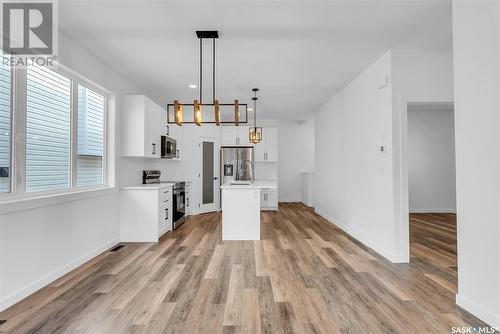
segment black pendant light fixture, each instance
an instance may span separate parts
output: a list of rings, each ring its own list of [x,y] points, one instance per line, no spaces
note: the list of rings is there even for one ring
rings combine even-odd
[[[194,100],[192,104],[184,104],[177,100],[173,103],[167,105],[167,124],[176,124],[180,126],[184,124],[195,124],[200,127],[203,124],[214,124],[218,126],[222,124],[232,124],[236,126],[242,123],[248,123],[248,108],[247,104],[241,104],[236,98],[233,103],[220,103],[216,98],[216,41],[219,37],[218,31],[195,31],[199,41],[200,54],[199,71],[199,95],[198,99]],[[212,103],[203,103],[203,40],[212,39]],[[193,120],[186,120],[184,113],[188,109],[192,109]],[[234,115],[231,120],[224,120],[222,115],[226,113],[230,115]],[[245,118],[241,120],[241,108],[243,108]]]
[[[254,106],[253,110],[254,114],[254,126],[249,128],[249,141],[254,144],[257,144],[261,142],[263,138],[262,133],[262,127],[257,127],[256,121],[257,107],[256,109],[257,97],[257,92],[260,90],[257,88],[252,88],[253,94],[254,94],[252,98]]]

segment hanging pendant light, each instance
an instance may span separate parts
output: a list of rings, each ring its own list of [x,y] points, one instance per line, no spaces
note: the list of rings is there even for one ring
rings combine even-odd
[[[180,126],[182,126],[183,120],[183,111],[182,104],[179,103],[178,100],[175,100],[174,103],[175,121],[176,124]]]
[[[239,126],[240,120],[239,102],[238,100],[234,100],[234,117],[235,121],[234,122],[235,126]]]
[[[218,126],[220,126],[221,116],[220,111],[220,107],[219,102],[220,101],[216,100],[214,102],[214,114],[215,124]]]
[[[201,126],[202,121],[201,106],[198,101],[199,100],[194,100],[194,123],[199,126]]]
[[[218,31],[195,31],[199,41],[199,98],[192,104],[182,104],[176,99],[173,104],[167,104],[167,124],[176,124],[180,126],[184,124],[195,124],[199,126],[209,123],[218,126],[222,124],[233,124],[237,126],[241,123],[248,123],[248,108],[247,104],[241,104],[238,100],[234,100],[234,103],[222,103],[216,99],[216,41],[219,37]],[[212,101],[208,103],[204,102],[203,95],[203,86],[206,82],[203,80],[204,66],[203,40],[212,40],[212,50]],[[189,110],[193,107],[193,120],[184,120],[183,115],[184,109]],[[229,121],[229,116],[234,107],[234,119]],[[224,121],[221,114],[229,114]],[[241,119],[240,109],[242,111],[244,119]],[[205,120],[202,114],[206,111]],[[213,113],[213,118],[207,115]]]
[[[254,144],[257,144],[261,142],[263,138],[262,135],[262,127],[257,127],[256,122],[256,115],[257,111],[256,104],[258,98],[257,97],[258,88],[253,88],[252,90],[254,94],[252,98],[254,105],[253,111],[254,113],[254,126],[249,128],[249,141]]]

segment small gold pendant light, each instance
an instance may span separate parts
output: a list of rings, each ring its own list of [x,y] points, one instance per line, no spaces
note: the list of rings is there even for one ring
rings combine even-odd
[[[254,95],[252,99],[254,103],[254,110],[253,108],[254,116],[254,126],[249,128],[249,141],[254,144],[257,144],[261,142],[263,138],[262,135],[262,127],[257,127],[256,122],[256,115],[257,111],[256,104],[258,98],[257,97],[257,92],[260,90],[257,88],[253,88],[252,90]]]

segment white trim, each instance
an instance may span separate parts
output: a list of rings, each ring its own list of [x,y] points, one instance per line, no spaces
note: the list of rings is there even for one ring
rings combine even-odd
[[[500,329],[500,316],[494,314],[486,310],[481,306],[477,303],[460,294],[456,294],[456,304],[488,324],[489,325]]]
[[[409,212],[412,213],[447,213],[456,214],[456,210],[454,209],[410,209]]]
[[[2,311],[18,302],[44,287],[90,260],[121,242],[117,239],[108,242],[102,246],[59,268],[36,281],[4,298],[0,303],[0,311]]]
[[[0,215],[43,207],[90,198],[95,197],[108,195],[119,190],[114,187],[104,187],[100,188],[93,188],[79,191],[61,192],[53,194],[36,197],[31,197],[16,199],[9,201],[2,202],[0,205]]]
[[[409,262],[409,213],[414,211],[409,209],[409,192],[408,169],[408,146],[407,142],[408,134],[408,105],[429,104],[453,104],[453,101],[444,101],[441,99],[432,99],[413,97],[409,97],[398,96],[398,105],[397,115],[399,119],[399,138],[397,139],[399,146],[399,161],[394,161],[399,170],[399,177],[395,182],[399,183],[395,185],[395,189],[399,190],[399,194],[395,194],[394,203],[400,204],[399,208],[399,212],[395,212],[395,217],[400,220],[395,222],[399,227],[398,232],[400,235],[395,236],[400,243],[401,252],[408,255],[402,255],[401,257],[407,260],[401,262]],[[400,259],[400,256],[395,257]]]
[[[200,159],[199,162],[199,187],[200,195],[199,204],[197,210],[197,214],[201,214],[211,212],[216,212],[221,210],[221,192],[220,188],[221,184],[220,169],[220,138],[213,137],[207,136],[199,136],[198,141],[198,154]],[[217,185],[214,185],[214,203],[203,204],[203,148],[202,146],[204,141],[213,143],[214,155],[214,171],[213,169],[214,177],[218,178]]]
[[[347,225],[341,223],[337,220],[327,216],[326,214],[319,210],[315,209],[315,212],[328,221],[338,227],[361,243],[370,248],[393,263],[408,263],[410,258],[402,254],[394,254],[387,250],[379,247],[375,246],[367,231],[364,230],[357,227]]]

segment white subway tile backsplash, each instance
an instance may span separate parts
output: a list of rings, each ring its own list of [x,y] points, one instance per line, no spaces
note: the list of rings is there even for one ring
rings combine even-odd
[[[255,162],[255,167],[254,165],[255,173],[255,179],[258,180],[277,180],[278,178],[278,163],[276,162]]]

